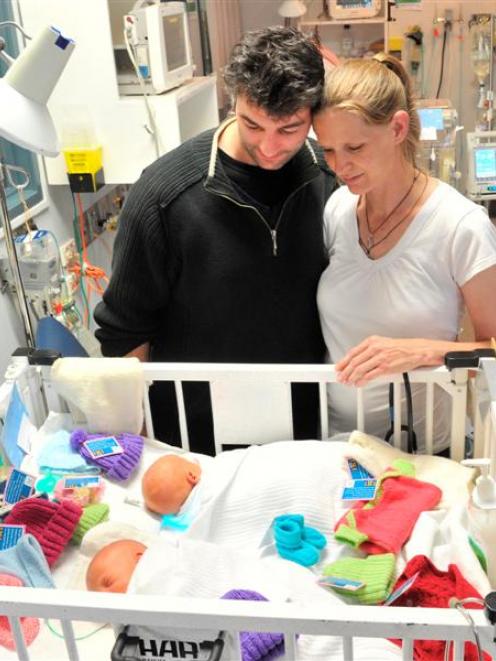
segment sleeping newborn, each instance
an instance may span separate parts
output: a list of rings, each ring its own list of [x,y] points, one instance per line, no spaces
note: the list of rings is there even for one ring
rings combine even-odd
[[[126,593],[130,580],[137,565],[147,548],[144,544],[132,539],[123,539],[106,545],[96,553],[89,565],[86,574],[86,583],[87,589],[92,591]]]

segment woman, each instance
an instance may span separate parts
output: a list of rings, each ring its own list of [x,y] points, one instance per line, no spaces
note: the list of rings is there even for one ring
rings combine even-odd
[[[468,350],[490,346],[490,338],[496,335],[496,231],[482,208],[465,198],[451,187],[420,170],[416,164],[419,135],[419,120],[413,104],[408,78],[400,62],[391,56],[380,54],[372,60],[350,60],[327,74],[324,103],[314,120],[314,128],[329,164],[345,185],[330,197],[325,210],[325,230],[330,263],[319,282],[318,301],[323,331],[331,361],[337,363],[339,383],[365,386],[376,377],[424,366],[442,365],[445,353],[454,350]],[[356,425],[355,394],[345,385],[335,385],[330,392],[331,428],[333,432],[348,431]],[[366,387],[365,396],[367,429],[382,437],[389,426],[387,384]],[[449,434],[449,421],[441,413],[442,402],[437,402],[435,451],[445,449]],[[457,342],[459,325],[464,305],[468,310],[475,333],[475,342]],[[424,434],[417,415],[416,435]],[[416,407],[414,393],[414,411],[425,408],[422,400]]]

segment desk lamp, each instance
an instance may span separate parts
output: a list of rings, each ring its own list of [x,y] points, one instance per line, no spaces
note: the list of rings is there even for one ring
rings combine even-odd
[[[15,61],[3,51],[4,40],[0,40],[0,57],[9,67],[5,76],[0,79],[0,136],[17,145],[45,156],[57,156],[60,148],[55,128],[46,104],[75,46],[73,41],[64,37],[56,28],[46,27],[26,48]],[[28,346],[34,347],[34,336],[8,214],[5,191],[5,168],[0,153],[0,214],[10,267],[13,275],[20,313]]]
[[[291,20],[293,18],[299,18],[306,13],[307,9],[303,1],[301,0],[284,0],[281,4],[278,10],[279,15],[283,16],[285,20],[284,22],[285,26],[290,26]]]

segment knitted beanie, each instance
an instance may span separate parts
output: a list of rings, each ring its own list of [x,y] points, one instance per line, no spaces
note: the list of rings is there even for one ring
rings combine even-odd
[[[242,661],[271,661],[284,654],[284,637],[282,633],[259,632],[240,632],[240,642],[242,657]],[[221,597],[222,599],[268,601],[264,596],[257,592],[243,589],[232,589]]]
[[[109,510],[110,509],[108,505],[104,503],[94,503],[83,508],[83,512],[72,536],[71,541],[75,544],[80,545],[84,536],[89,530],[100,523],[108,520]]]
[[[87,462],[96,466],[106,473],[108,478],[123,481],[128,479],[132,473],[137,468],[143,449],[143,437],[127,433],[113,435],[124,450],[123,453],[107,456],[97,459],[93,458],[84,445],[85,441],[94,439],[103,438],[103,434],[89,434],[81,429],[72,432],[70,440],[71,447],[79,452]]]
[[[58,502],[36,497],[31,497],[18,502],[4,520],[4,523],[14,525],[26,525],[26,533],[31,533],[38,541],[50,567],[54,564],[69,541],[78,523],[82,513],[82,507],[74,501],[65,499]]]
[[[323,575],[363,582],[364,586],[355,591],[351,591],[333,587],[335,591],[358,601],[363,604],[377,604],[383,602],[390,593],[394,578],[395,558],[394,554],[370,555],[366,558],[344,558],[323,567]]]
[[[369,554],[398,553],[408,539],[421,511],[433,509],[441,499],[442,491],[434,485],[416,479],[411,476],[413,465],[403,460],[398,460],[380,477],[376,498],[371,501],[360,501],[339,520],[335,527],[335,539],[344,542]]]
[[[418,555],[410,560],[394,586],[394,591],[404,584],[409,578],[418,573],[417,577],[409,588],[393,602],[393,606],[408,606],[432,608],[449,608],[451,598],[463,599],[469,597],[482,599],[480,595],[464,578],[456,565],[450,564],[447,572],[438,570],[426,556]],[[423,661],[427,661],[431,659],[442,659],[444,655],[445,641],[416,640],[414,644],[414,658]],[[464,661],[477,661],[478,657],[477,650],[473,643],[465,643]],[[482,605],[468,603],[463,607],[481,609]],[[484,652],[483,656],[486,661],[490,661],[491,657]],[[401,640],[392,640],[396,644],[401,646]]]
[[[20,617],[20,624],[25,642],[28,647],[38,635],[40,628],[40,624],[38,618],[28,617]],[[3,615],[0,618],[0,645],[12,651],[16,650],[15,643],[10,625],[7,617]],[[2,573],[0,575],[0,585],[5,586],[20,587],[24,587],[23,582],[15,576]]]

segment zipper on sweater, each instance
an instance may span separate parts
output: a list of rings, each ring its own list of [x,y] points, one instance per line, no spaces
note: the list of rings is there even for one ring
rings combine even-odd
[[[291,198],[312,180],[309,180],[300,185],[300,186],[291,192],[284,202],[274,227],[273,229],[266,219],[255,206],[243,204],[226,194],[211,188],[207,190],[230,201],[234,204],[239,207],[253,210],[259,217],[270,232],[272,243],[273,256],[276,257],[278,253],[277,233],[282,217],[285,208],[287,203]]]

